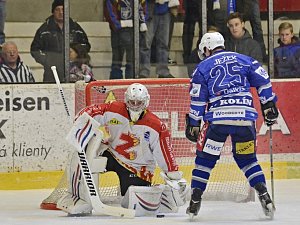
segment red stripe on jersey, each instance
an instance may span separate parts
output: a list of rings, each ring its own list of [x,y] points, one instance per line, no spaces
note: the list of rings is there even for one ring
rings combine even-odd
[[[165,125],[163,124],[161,125],[160,138],[160,144],[164,158],[167,164],[168,170],[169,171],[177,171],[178,169],[178,165],[176,164],[175,157],[173,151],[173,149],[171,143],[171,139],[169,131],[167,130]]]
[[[151,111],[147,110],[146,110],[144,114],[143,118],[142,118],[135,123],[138,125],[144,125],[150,127],[159,133],[161,130],[161,125],[162,123],[160,119],[154,114]]]

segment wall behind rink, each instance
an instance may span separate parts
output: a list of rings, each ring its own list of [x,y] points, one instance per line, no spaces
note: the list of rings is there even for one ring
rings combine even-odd
[[[0,172],[20,172],[54,170],[63,170],[70,150],[70,145],[66,142],[65,137],[70,128],[70,121],[66,114],[65,109],[56,84],[29,84],[15,85],[0,85]],[[74,115],[74,84],[62,84],[65,96],[71,115]]]
[[[61,97],[55,84],[24,84],[22,85],[0,85],[0,189],[14,189],[47,188],[54,187],[60,178],[67,162],[69,153],[73,148],[66,142],[65,137],[69,130],[71,125],[66,113]],[[277,124],[273,126],[274,175],[275,179],[287,178],[300,178],[300,131],[299,108],[297,105],[300,100],[300,96],[298,91],[300,88],[300,79],[288,80],[274,80],[273,84],[274,90],[278,96],[278,106],[280,114]],[[269,132],[260,116],[257,122],[258,144],[258,157],[265,172],[268,179],[270,174],[269,139]],[[66,99],[71,115],[74,115],[75,102],[74,104],[75,95],[74,84],[62,84]],[[260,115],[259,102],[256,97],[255,104]],[[183,135],[176,138],[184,138],[184,129],[182,126],[178,131],[182,131]],[[178,103],[178,99],[169,99],[174,102]]]

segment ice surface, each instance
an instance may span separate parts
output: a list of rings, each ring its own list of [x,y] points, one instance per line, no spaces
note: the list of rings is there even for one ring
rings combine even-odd
[[[216,225],[228,224],[249,225],[260,224],[285,225],[296,225],[300,224],[300,179],[290,179],[286,180],[275,180],[274,184],[275,190],[275,201],[276,209],[274,220],[270,221],[264,217],[259,201],[244,203],[223,202],[209,201],[203,201],[200,211],[198,216],[191,222],[185,212],[187,206],[181,207],[178,214],[166,214],[164,218],[148,217],[130,219],[118,218],[107,216],[71,217],[67,217],[65,213],[61,211],[51,211],[39,209],[39,203],[53,191],[51,190],[36,190],[14,191],[0,191],[0,225],[78,225],[112,225],[116,224],[129,225],[157,225],[161,224],[168,225],[185,225],[193,223],[204,225]],[[270,183],[268,183],[270,193]]]

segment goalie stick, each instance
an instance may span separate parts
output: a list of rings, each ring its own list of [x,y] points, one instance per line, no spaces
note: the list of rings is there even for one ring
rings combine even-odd
[[[95,183],[92,177],[92,175],[89,164],[87,160],[86,154],[83,148],[81,147],[82,148],[77,148],[81,171],[84,176],[84,184],[86,187],[94,212],[95,215],[103,215],[103,214],[107,215],[123,217],[129,218],[133,218],[135,215],[135,210],[119,207],[115,207],[104,204],[100,199]],[[51,67],[57,85],[64,104],[65,109],[70,120],[71,122],[71,118],[65,98],[63,90],[61,86],[55,65]],[[95,122],[92,118],[91,122],[95,124],[96,120]],[[90,134],[93,135],[94,133]],[[101,132],[100,129],[99,132]]]
[[[56,66],[51,66],[51,69],[53,73],[58,89],[61,97],[62,98],[66,113],[72,123],[72,121],[71,116],[66,102],[64,94],[59,78],[56,68]]]

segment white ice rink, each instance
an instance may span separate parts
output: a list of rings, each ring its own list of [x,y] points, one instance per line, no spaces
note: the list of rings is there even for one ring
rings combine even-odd
[[[245,203],[219,202],[203,201],[199,214],[191,223],[185,213],[186,206],[182,207],[179,213],[167,215],[163,218],[149,217],[129,219],[117,218],[106,216],[72,217],[67,217],[65,213],[61,211],[49,211],[39,209],[39,203],[53,190],[37,190],[15,191],[0,191],[0,225],[75,225],[79,224],[84,225],[112,225],[116,224],[127,225],[157,225],[161,224],[168,225],[185,225],[193,223],[204,225],[219,225],[223,224],[252,225],[256,224],[288,225],[300,225],[300,179],[291,179],[289,180],[275,180],[274,184],[275,188],[275,202],[277,210],[275,214],[274,220],[270,221],[265,218],[262,212],[260,204],[257,200],[255,202]],[[270,190],[269,182],[268,186]]]

